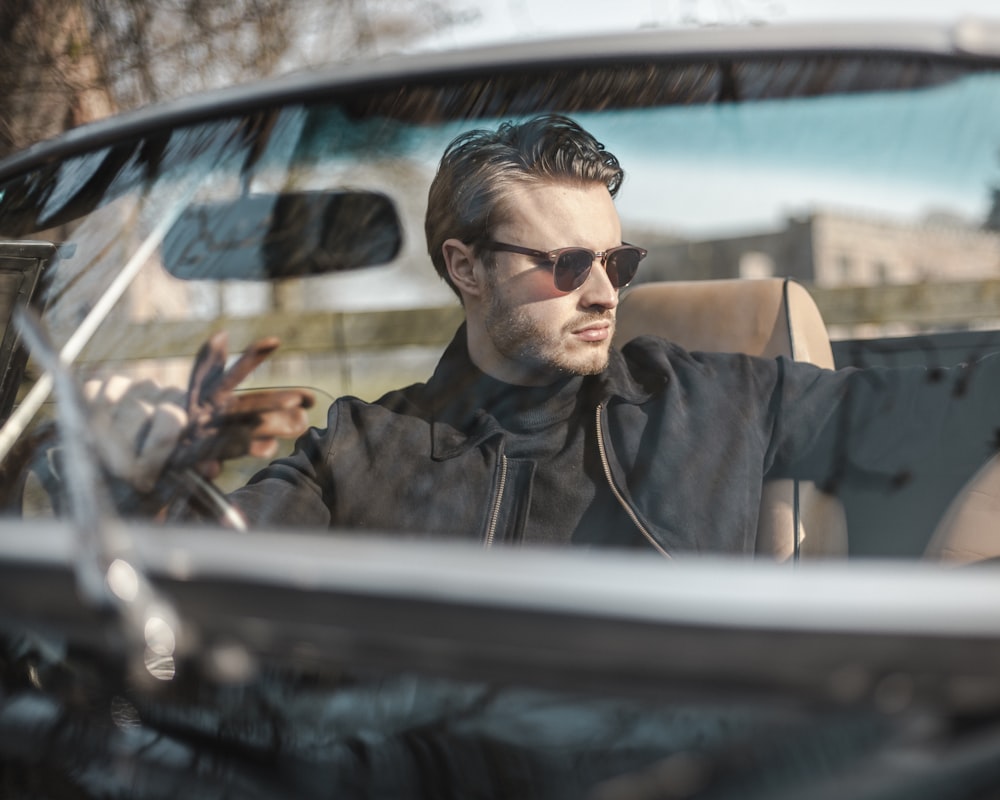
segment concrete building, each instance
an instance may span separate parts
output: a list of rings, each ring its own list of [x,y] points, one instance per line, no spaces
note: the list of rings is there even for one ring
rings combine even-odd
[[[787,276],[819,287],[854,286],[977,279],[1000,276],[1000,234],[945,215],[933,215],[917,224],[873,218],[850,212],[820,211],[788,219],[784,229],[709,240],[686,240],[649,234],[635,234],[651,251],[641,273],[641,280],[679,280],[714,278]]]

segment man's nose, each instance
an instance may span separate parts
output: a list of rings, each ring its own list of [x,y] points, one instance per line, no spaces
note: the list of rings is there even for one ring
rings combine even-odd
[[[590,272],[581,288],[580,299],[581,305],[585,307],[598,307],[612,309],[618,305],[619,297],[619,290],[613,286],[606,270],[602,264],[600,258],[595,257]]]

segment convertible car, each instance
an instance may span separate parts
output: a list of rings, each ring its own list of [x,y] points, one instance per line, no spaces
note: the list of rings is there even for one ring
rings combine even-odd
[[[841,26],[661,31],[382,59],[197,96],[89,125],[0,161],[0,795],[5,797],[692,798],[991,798],[1000,794],[1000,543],[995,452],[1000,444],[1000,403],[972,403],[969,383],[1000,342],[1000,26],[969,19],[955,26]],[[348,394],[368,399],[428,377],[463,314],[430,265],[422,233],[427,189],[443,149],[458,133],[543,113],[568,114],[619,156],[628,176],[617,202],[626,238],[650,252],[620,302],[618,340],[655,333],[688,347],[811,361],[830,368],[877,366],[921,368],[932,391],[947,392],[954,412],[928,448],[901,441],[890,470],[854,471],[848,430],[839,469],[822,486],[776,481],[764,490],[754,557],[653,547],[515,548],[467,537],[248,525],[228,494],[263,465],[245,457],[209,483],[179,453],[149,496],[136,496],[111,468],[121,430],[82,398],[84,381],[116,374],[180,386],[201,403],[198,352],[268,354],[244,384],[309,392],[317,427],[330,400]],[[964,362],[961,381],[942,368]]]

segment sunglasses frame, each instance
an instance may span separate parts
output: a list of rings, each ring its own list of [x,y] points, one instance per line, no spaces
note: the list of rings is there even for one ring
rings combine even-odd
[[[639,252],[639,263],[648,255],[648,250],[626,242],[605,251],[594,251],[581,246],[566,247],[546,252],[511,244],[490,240],[480,244],[481,248],[492,251],[508,252],[523,255],[550,262],[553,275],[553,281],[559,291],[566,293],[574,291],[585,282],[590,273],[594,260],[599,259],[602,266],[606,271],[608,258],[614,253],[625,249]],[[556,281],[555,270],[558,259],[564,254],[571,251],[580,251],[591,254],[590,265],[579,283],[571,289],[562,289]],[[634,277],[634,272],[630,280],[614,288],[620,289],[626,287]]]

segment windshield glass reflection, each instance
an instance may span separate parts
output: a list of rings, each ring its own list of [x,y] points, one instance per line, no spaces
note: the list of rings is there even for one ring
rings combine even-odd
[[[247,387],[302,386],[320,399],[308,412],[313,425],[324,427],[327,404],[346,394],[373,401],[389,390],[428,378],[463,316],[451,292],[429,265],[423,233],[428,188],[444,148],[463,132],[527,117],[492,116],[462,121],[420,121],[410,96],[391,108],[382,97],[363,116],[339,103],[299,106],[193,127],[69,159],[7,184],[0,200],[0,230],[12,238],[55,241],[63,249],[46,271],[40,302],[51,339],[63,348],[129,270],[121,296],[79,354],[79,370],[88,378],[120,374],[185,386],[193,355],[211,332],[225,328],[234,353],[264,335],[277,335],[283,346],[255,370]],[[842,94],[751,102],[657,107],[645,96],[640,107],[578,111],[572,118],[620,157],[627,176],[617,202],[622,239],[649,250],[630,289],[661,281],[790,277],[806,286],[823,314],[836,366],[917,365],[931,368],[976,361],[996,348],[997,318],[986,304],[938,301],[934,289],[916,294],[916,287],[965,282],[984,291],[1000,255],[996,204],[999,77],[986,73],[908,91]],[[185,208],[266,193],[358,190],[383,194],[400,215],[401,252],[391,263],[337,274],[270,282],[239,275],[239,258],[225,281],[172,276],[162,267],[162,240]],[[904,459],[891,469],[844,481],[844,468],[824,484],[845,502],[850,552],[860,555],[920,555],[954,495],[992,452],[993,424],[970,403],[960,431],[942,437],[980,445],[972,449],[938,448],[933,459]],[[229,463],[219,482],[227,491],[243,485],[263,461],[242,459]],[[604,542],[603,528],[629,522],[597,515],[582,542]],[[752,94],[752,70],[740,78]],[[52,416],[44,409],[34,424]]]

